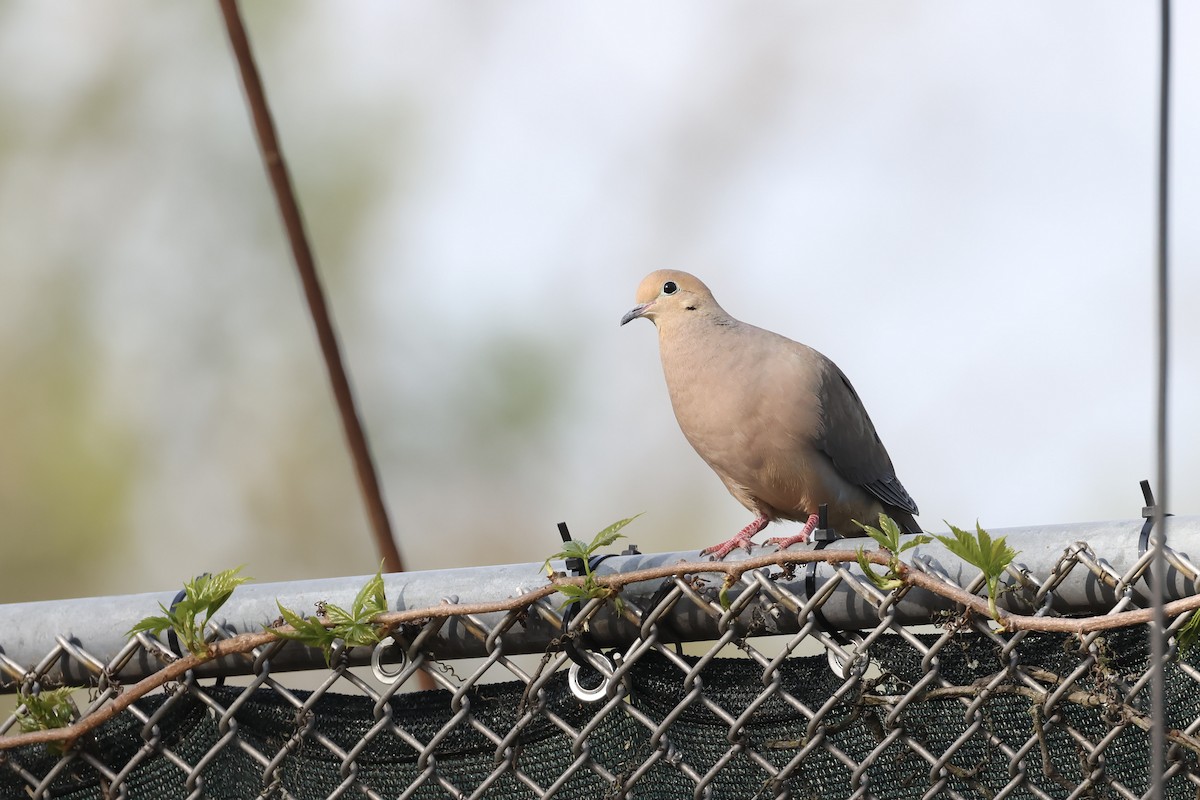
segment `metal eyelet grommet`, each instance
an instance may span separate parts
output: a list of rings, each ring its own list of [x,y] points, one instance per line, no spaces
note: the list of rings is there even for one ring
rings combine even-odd
[[[592,667],[591,671],[600,677],[598,685],[592,688],[584,687],[580,681],[580,675],[582,668],[579,663],[573,663],[568,672],[568,685],[573,695],[582,702],[593,703],[604,699],[607,695],[608,687],[612,677]],[[616,663],[611,657],[603,654],[591,653],[593,657],[602,659],[607,662],[609,670],[615,669]]]
[[[392,683],[403,673],[408,661],[406,653],[392,636],[388,636],[380,641],[372,650],[370,663],[373,674],[381,683],[388,684]],[[394,654],[398,654],[399,658],[393,672],[384,666],[382,658],[385,651],[390,651]]]

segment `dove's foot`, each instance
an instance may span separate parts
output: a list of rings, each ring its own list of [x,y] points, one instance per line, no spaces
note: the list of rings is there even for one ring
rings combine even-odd
[[[765,516],[760,516],[727,541],[706,548],[701,551],[701,555],[712,555],[715,560],[721,560],[733,550],[740,547],[745,549],[748,554],[751,550],[752,544],[751,540],[753,536],[766,527],[769,521]]]
[[[817,515],[813,514],[808,519],[805,525],[799,533],[790,537],[776,537],[768,540],[766,544],[775,544],[781,551],[796,543],[807,543],[809,537],[818,523],[819,519]]]

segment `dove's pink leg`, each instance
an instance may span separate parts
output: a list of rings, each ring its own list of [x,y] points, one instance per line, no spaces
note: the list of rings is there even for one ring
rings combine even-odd
[[[776,544],[780,550],[785,549],[795,543],[806,543],[809,536],[815,528],[819,521],[818,515],[812,514],[808,519],[805,525],[799,533],[790,537],[778,537],[768,540],[766,544]]]
[[[750,553],[752,537],[768,525],[769,519],[764,516],[759,516],[732,538],[719,544],[708,547],[701,551],[701,555],[713,555],[716,560],[721,560],[730,552],[740,546]]]

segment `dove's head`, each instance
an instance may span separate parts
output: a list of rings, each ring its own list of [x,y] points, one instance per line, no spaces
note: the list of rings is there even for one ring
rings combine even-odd
[[[656,326],[685,319],[693,315],[706,315],[714,313],[723,313],[706,285],[696,277],[688,273],[674,270],[658,270],[645,277],[639,285],[636,295],[637,305],[622,317],[621,325],[642,316],[652,321]]]

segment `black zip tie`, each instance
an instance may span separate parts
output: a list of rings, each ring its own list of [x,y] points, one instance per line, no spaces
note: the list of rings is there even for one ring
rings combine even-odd
[[[658,625],[660,632],[660,641],[669,642],[675,645],[676,651],[681,653],[682,638],[674,628],[669,619],[660,616]],[[664,579],[651,597],[647,604],[647,613],[651,613],[664,601],[666,597],[675,586],[675,578],[669,577]],[[668,637],[661,636],[664,632]]]
[[[829,528],[827,519],[828,511],[827,504],[820,504],[818,511],[818,526],[812,533],[811,541],[815,544],[815,550],[822,550],[843,537],[835,531]],[[840,644],[847,645],[852,642],[842,631],[834,627],[826,618],[820,608],[816,607],[811,612],[814,619],[820,629]],[[806,596],[811,599],[816,594],[816,582],[818,562],[814,561],[807,565],[805,584]]]
[[[566,558],[565,564],[568,570],[577,576],[582,574],[582,560],[576,557]],[[571,539],[567,525],[564,521],[557,524],[558,531],[564,544],[569,543]]]
[[[184,657],[177,633],[173,626],[168,628],[167,635],[168,645],[171,651],[179,658]],[[171,602],[168,611],[168,617],[174,611],[178,604],[186,598],[186,589],[180,589]],[[193,580],[205,577],[210,575],[210,573],[204,573]]]
[[[1148,551],[1150,535],[1154,524],[1157,510],[1157,504],[1149,480],[1141,480],[1140,485],[1146,505],[1142,509],[1141,515],[1145,521],[1140,532],[1138,553],[1140,557]],[[1173,515],[1164,512],[1164,518]],[[1148,578],[1148,572],[1144,577]]]

